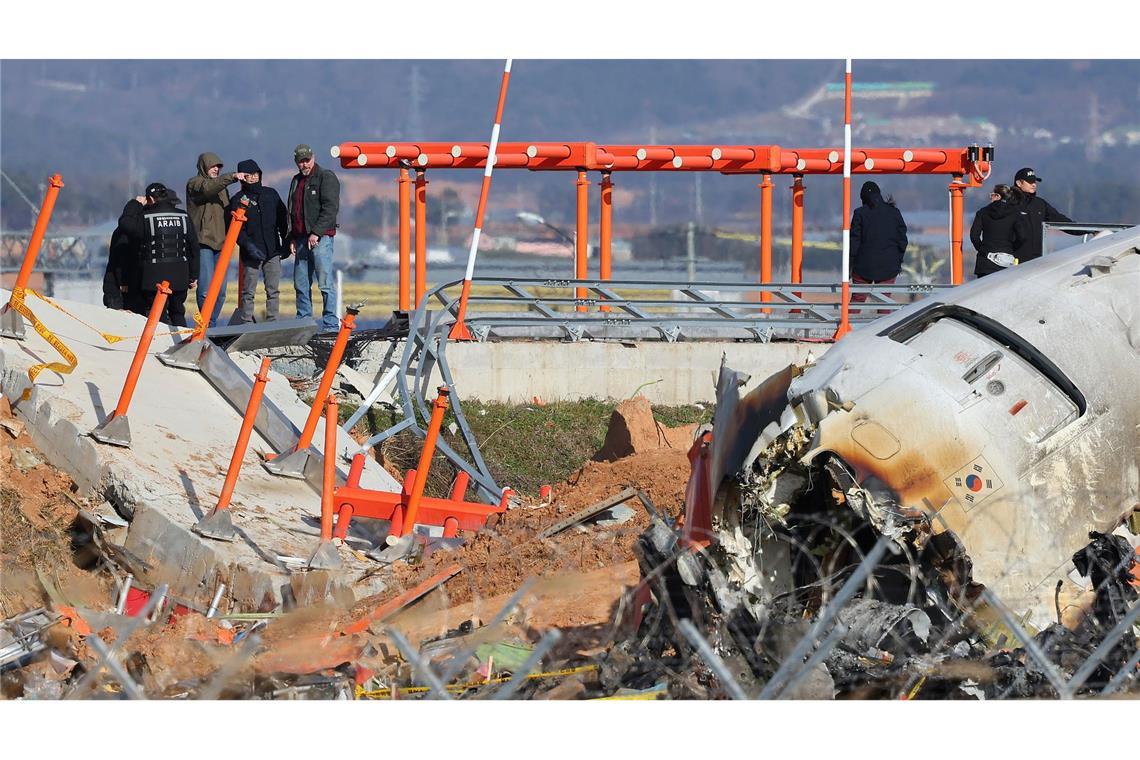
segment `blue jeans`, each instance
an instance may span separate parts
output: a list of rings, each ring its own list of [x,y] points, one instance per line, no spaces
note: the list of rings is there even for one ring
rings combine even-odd
[[[207,247],[201,247],[199,269],[197,280],[196,299],[199,312],[201,312],[211,282],[214,274],[215,268],[220,252]],[[228,269],[223,280],[208,327],[214,327],[222,311],[228,284]]]
[[[315,276],[317,286],[321,293],[323,301],[322,317],[320,323],[321,331],[338,331],[340,326],[340,321],[335,311],[335,303],[333,259],[333,247],[334,237],[322,235],[314,249],[309,247],[308,236],[297,241],[297,247],[294,265],[294,283],[296,291],[297,318],[311,318],[313,314],[311,291]]]

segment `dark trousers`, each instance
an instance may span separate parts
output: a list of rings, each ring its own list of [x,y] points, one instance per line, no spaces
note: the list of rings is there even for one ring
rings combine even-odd
[[[160,320],[163,323],[177,327],[187,327],[185,305],[188,289],[173,291],[167,298]],[[157,290],[144,290],[141,294],[142,313],[148,316],[157,294]]]
[[[852,273],[852,283],[862,285],[871,284],[895,284],[897,276],[882,280],[871,280],[865,279],[856,274]],[[851,303],[861,303],[866,302],[869,294],[860,292],[860,293],[852,292],[850,298]],[[890,314],[892,310],[885,310],[879,309],[878,314]],[[857,313],[862,313],[862,308]]]

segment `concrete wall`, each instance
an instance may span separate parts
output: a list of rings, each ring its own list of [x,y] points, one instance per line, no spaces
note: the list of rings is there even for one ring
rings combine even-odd
[[[761,379],[793,363],[802,363],[820,356],[830,344],[786,342],[762,343],[722,342],[652,342],[630,343],[585,341],[574,343],[507,341],[484,343],[449,343],[445,353],[461,398],[506,402],[529,402],[536,396],[545,401],[572,400],[592,397],[624,400],[639,390],[653,403],[674,405],[715,401],[715,380],[723,354],[731,366]],[[402,356],[403,345],[378,344],[355,369],[373,378]],[[441,377],[435,372],[431,384],[438,385]]]

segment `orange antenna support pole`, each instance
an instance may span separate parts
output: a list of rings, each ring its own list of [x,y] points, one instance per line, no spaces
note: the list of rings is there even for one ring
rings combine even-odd
[[[791,254],[791,283],[802,283],[803,230],[804,193],[803,176],[798,174],[794,176],[792,191],[792,231]]]
[[[449,389],[445,386],[440,386],[438,390],[439,395],[433,404],[433,409],[424,444],[417,467],[415,477],[410,494],[406,513],[403,519],[402,530],[404,534],[414,532],[415,521],[437,443],[444,416],[449,404]]]
[[[964,184],[960,175],[955,175],[953,181],[949,184],[950,206],[951,280],[953,285],[959,285],[963,283],[963,218]]]
[[[265,356],[262,360],[258,373],[254,376],[254,382],[244,414],[242,423],[219,498],[213,510],[193,527],[194,532],[209,538],[228,541],[233,540],[235,533],[229,511],[229,507],[238,476],[247,451],[255,420],[261,404],[265,387],[269,379],[270,358]]]
[[[576,199],[575,274],[576,279],[583,280],[588,277],[588,194],[589,183],[586,171],[580,169],[577,173],[576,187],[577,191]],[[584,300],[587,296],[586,288],[578,287],[575,291],[575,299]],[[580,312],[585,312],[589,309],[584,305],[577,305],[575,311]]]
[[[215,267],[213,276],[197,320],[197,324],[188,342],[201,341],[204,337],[216,302],[226,276],[229,264],[239,233],[246,219],[245,211],[248,206],[248,200],[243,199],[240,206],[234,212]]]
[[[763,286],[771,283],[772,275],[772,196],[773,185],[770,174],[764,173],[762,182],[759,186],[761,191],[761,232],[760,281]],[[772,300],[771,293],[765,290],[760,292],[760,301],[766,303]],[[763,313],[770,313],[771,309],[762,309]]]
[[[164,280],[157,285],[156,292],[143,333],[140,337],[133,360],[128,372],[116,407],[112,415],[100,425],[91,431],[91,437],[102,443],[130,447],[131,437],[127,415],[140,373],[151,344],[156,327],[165,308],[167,298],[172,292],[169,287],[169,282]]]
[[[3,310],[3,320],[0,324],[0,334],[22,340],[24,336],[23,322],[21,316],[12,306],[13,301],[17,303],[23,300],[28,281],[33,270],[60,190],[64,185],[60,174],[56,173],[49,180],[49,185],[39,211],[9,302]]]
[[[851,189],[851,106],[852,72],[851,59],[846,59],[845,73],[843,183],[843,213],[841,311],[840,322],[833,336],[834,341],[840,339],[851,330],[849,320],[850,298],[850,245]]]
[[[336,472],[336,435],[338,428],[338,404],[335,395],[329,393],[325,405],[325,443],[323,460],[320,527],[320,541],[318,547],[308,563],[308,567],[314,569],[336,569],[341,563],[336,547],[333,543],[334,495]],[[314,404],[319,408],[319,402]]]
[[[480,192],[480,199],[477,209],[465,276],[455,322],[448,336],[453,340],[471,340],[472,336],[465,322],[467,303],[470,295],[471,283],[492,175],[502,118],[509,82],[512,59],[506,59],[502,77],[494,124]]]
[[[411,203],[410,194],[410,178],[408,168],[401,166],[399,170],[398,185],[399,234],[398,241],[399,269],[399,282],[398,286],[399,310],[409,311],[410,281],[410,207]]]
[[[415,183],[415,289],[414,304],[418,309],[426,289],[427,248],[426,209],[426,170],[417,169]]]
[[[600,280],[607,281],[611,279],[612,271],[612,183],[611,172],[606,171],[602,173],[600,211],[599,244]],[[610,311],[610,307],[602,304],[601,311],[606,312]]]
[[[331,388],[345,351],[349,337],[355,326],[355,318],[359,312],[356,308],[348,307],[332,348],[312,405],[304,426],[296,443],[290,451],[263,463],[265,469],[276,475],[303,479],[308,453],[325,400],[329,397]]]

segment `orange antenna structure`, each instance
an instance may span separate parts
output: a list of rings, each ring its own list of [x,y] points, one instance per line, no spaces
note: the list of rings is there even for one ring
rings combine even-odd
[[[502,118],[509,82],[512,59],[508,58],[505,63],[491,138],[480,194],[464,280],[456,320],[449,335],[451,340],[471,340],[472,336],[465,323],[466,308],[470,293],[471,283],[492,175]]]

